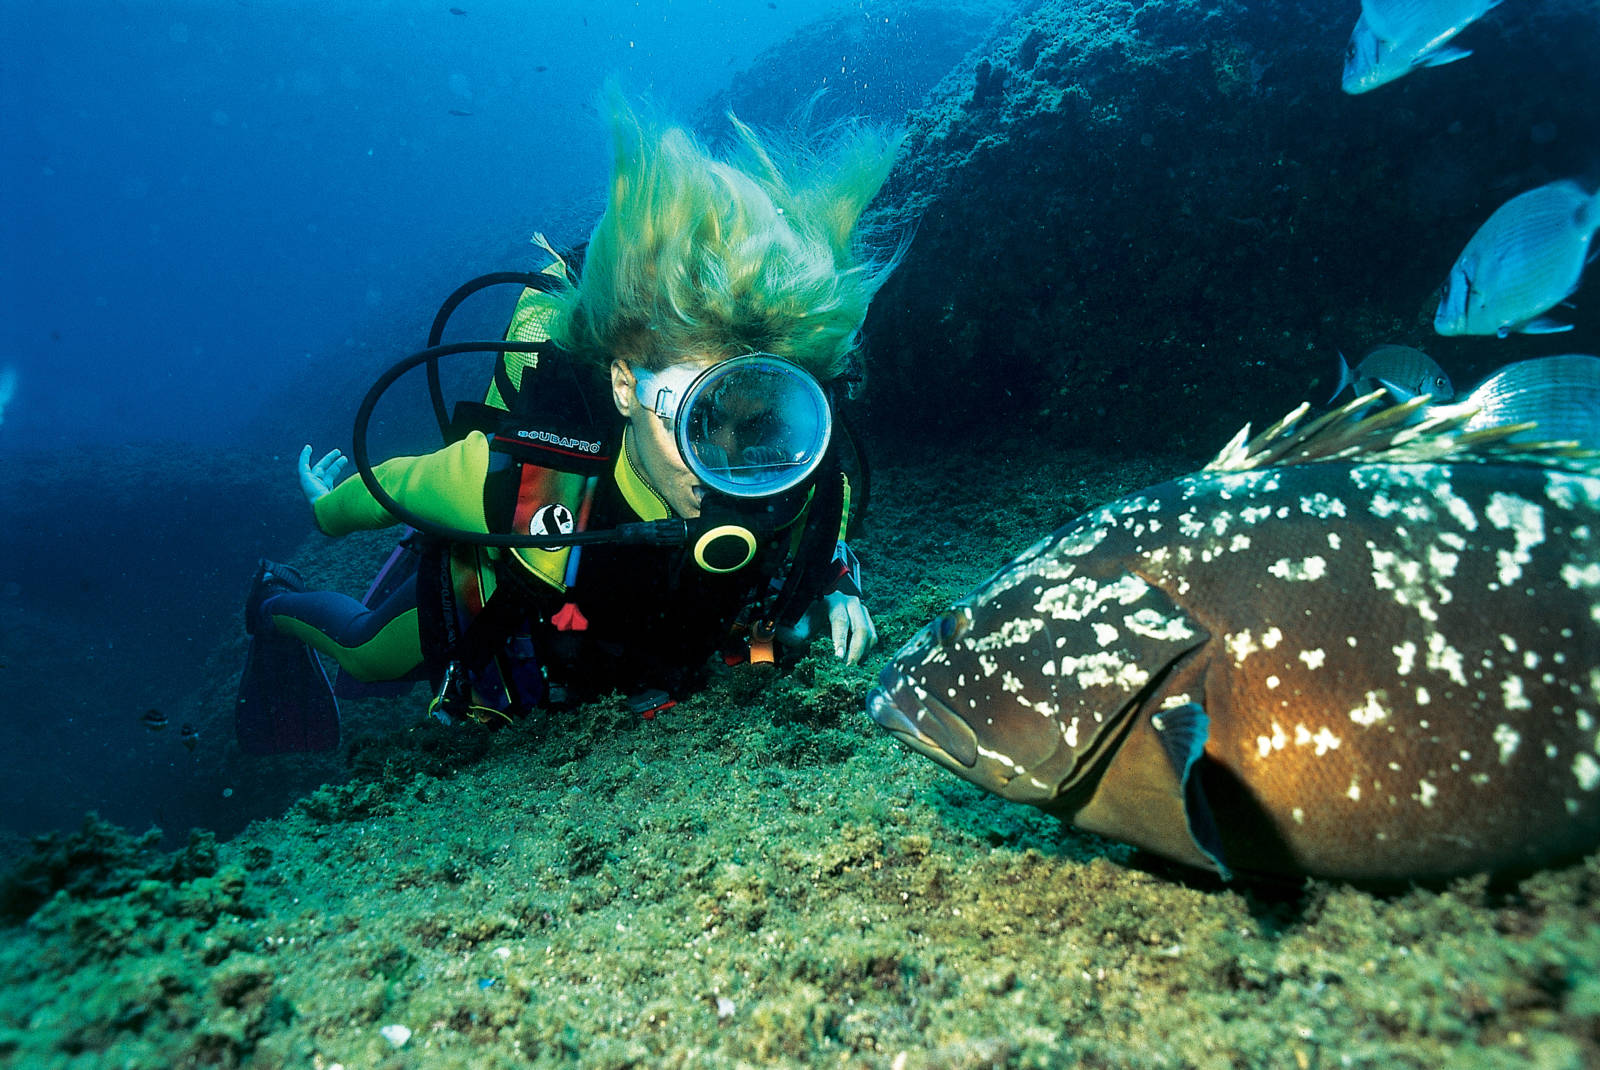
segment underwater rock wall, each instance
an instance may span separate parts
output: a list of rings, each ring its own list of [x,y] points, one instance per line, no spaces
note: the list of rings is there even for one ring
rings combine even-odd
[[[1271,419],[1303,397],[1321,403],[1333,389],[1337,349],[1353,357],[1382,341],[1420,345],[1464,385],[1509,360],[1555,352],[1596,352],[1600,302],[1578,292],[1577,331],[1553,338],[1441,339],[1430,328],[1437,290],[1457,253],[1492,209],[1517,192],[1565,176],[1599,183],[1600,20],[1590,0],[1502,6],[1457,39],[1475,55],[1355,97],[1339,89],[1345,45],[1359,10],[1355,2],[1241,3],[1230,0],[1046,0],[1013,16],[935,88],[926,107],[914,115],[907,156],[884,201],[918,218],[910,252],[868,319],[871,424],[880,434],[918,436],[978,424],[1038,430],[1068,442],[1210,452],[1247,419]]]
[[[728,136],[727,112],[760,129],[783,129],[801,115],[820,123],[848,116],[898,124],[972,47],[979,43],[1006,5],[999,0],[969,0],[955,5],[945,0],[896,0],[844,8],[803,28],[760,55],[702,108],[695,124],[713,143]]]

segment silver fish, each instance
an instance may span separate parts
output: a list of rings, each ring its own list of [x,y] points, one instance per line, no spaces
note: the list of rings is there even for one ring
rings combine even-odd
[[[1463,416],[1418,418],[1421,400],[1360,416],[1379,396],[1372,394],[1299,428],[1305,405],[1253,441],[1244,430],[1206,469],[1095,509],[1039,542],[919,633],[884,670],[866,705],[873,719],[911,749],[1004,798],[1034,804],[1087,829],[1211,871],[1400,882],[1535,867],[1600,847],[1600,463],[1554,446],[1506,444],[1497,432],[1463,433]]]
[[[1543,314],[1577,291],[1586,262],[1594,258],[1591,242],[1600,226],[1600,193],[1591,194],[1571,180],[1561,180],[1524,192],[1501,205],[1470,239],[1452,267],[1433,321],[1436,332],[1442,335],[1496,335],[1502,338],[1513,332],[1536,334],[1571,330],[1571,325]]]
[[[1340,353],[1340,380],[1329,402],[1335,399],[1350,386],[1358,396],[1383,388],[1390,393],[1392,401],[1408,401],[1426,393],[1436,402],[1450,401],[1454,396],[1454,387],[1449,377],[1439,365],[1423,351],[1407,346],[1387,344],[1370,349],[1353,371]]]
[[[1456,35],[1499,4],[1500,0],[1362,0],[1360,14],[1347,45],[1341,87],[1348,94],[1361,94],[1398,79],[1420,66],[1440,66],[1468,57],[1471,51],[1446,44]]]
[[[1509,436],[1514,441],[1567,441],[1589,450],[1600,450],[1600,356],[1567,354],[1532,359],[1509,364],[1494,372],[1455,405],[1432,407],[1431,412],[1461,411],[1469,415],[1466,431],[1528,423],[1538,426]]]
[[[0,369],[0,423],[3,423],[5,409],[15,395],[17,383],[17,374],[14,367],[8,365]]]

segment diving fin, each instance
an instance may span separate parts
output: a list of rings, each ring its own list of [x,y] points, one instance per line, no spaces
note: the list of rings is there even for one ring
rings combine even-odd
[[[315,651],[297,638],[278,633],[269,622],[262,626],[252,618],[265,598],[277,593],[301,589],[297,575],[284,567],[262,560],[247,602],[247,630],[253,633],[236,700],[235,713],[236,737],[244,753],[258,756],[335,750],[339,744],[340,726],[338,705],[327,675]]]

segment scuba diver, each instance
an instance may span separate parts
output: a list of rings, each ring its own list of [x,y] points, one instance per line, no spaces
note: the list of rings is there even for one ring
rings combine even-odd
[[[775,639],[798,644],[826,625],[837,657],[857,663],[877,639],[861,597],[858,563],[843,540],[852,489],[844,459],[851,446],[835,416],[852,379],[860,328],[872,298],[901,258],[905,238],[880,248],[860,217],[887,177],[902,137],[864,127],[834,127],[825,144],[784,149],[733,119],[737,146],[727,159],[712,156],[683,128],[657,125],[633,112],[613,86],[604,98],[613,156],[608,204],[580,255],[558,255],[542,272],[475,279],[445,303],[431,341],[437,342],[450,309],[482,281],[525,284],[504,342],[435,345],[393,367],[370,391],[356,418],[355,474],[339,481],[348,460],[336,449],[316,461],[306,445],[297,472],[319,530],[331,537],[405,522],[414,529],[364,602],[332,591],[307,591],[294,570],[263,560],[246,603],[246,630],[253,638],[235,716],[241,746],[253,754],[337,747],[338,710],[314,647],[359,682],[428,679],[435,694],[428,711],[443,721],[504,725],[530,712],[619,691],[646,717],[698,683],[710,657],[770,662]],[[368,463],[365,428],[377,399],[400,374],[426,362],[448,445],[430,454]],[[461,402],[447,422],[437,386],[437,356],[471,349],[500,352],[484,403]]]

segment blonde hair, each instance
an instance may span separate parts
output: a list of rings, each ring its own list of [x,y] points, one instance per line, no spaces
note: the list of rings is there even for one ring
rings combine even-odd
[[[885,182],[904,134],[857,125],[835,126],[809,148],[766,140],[730,115],[738,139],[728,160],[715,158],[686,130],[641,120],[613,86],[603,98],[614,152],[608,205],[588,241],[580,278],[554,294],[559,310],[551,331],[558,345],[603,364],[619,358],[654,370],[693,356],[720,359],[758,350],[790,359],[824,381],[843,372],[871,300],[901,257],[903,240],[886,253],[875,253],[859,225],[861,214]]]

